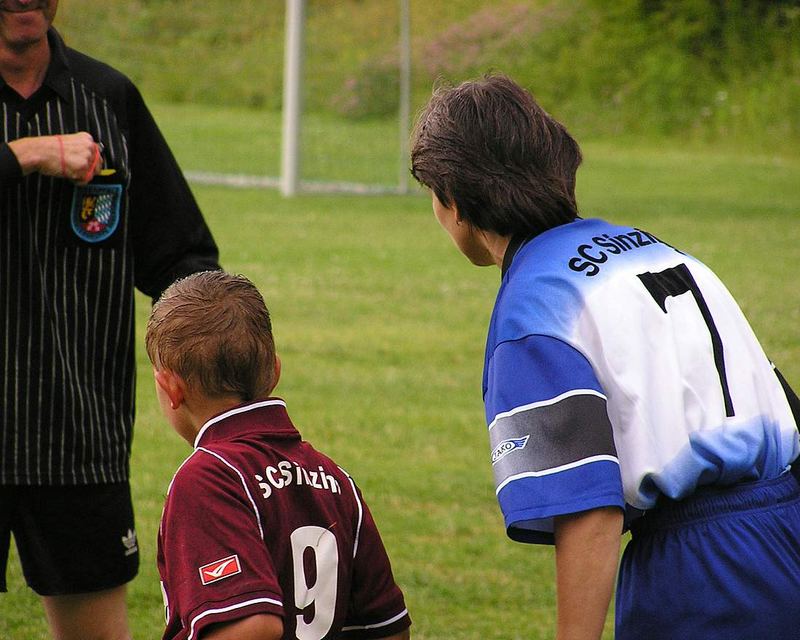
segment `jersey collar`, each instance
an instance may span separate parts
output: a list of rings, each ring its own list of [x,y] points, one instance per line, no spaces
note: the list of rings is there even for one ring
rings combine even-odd
[[[529,236],[513,236],[510,241],[506,249],[503,259],[501,271],[501,278],[504,277],[511,265],[514,257],[518,251],[531,237]]]
[[[529,235],[516,235],[512,237],[506,249],[502,263],[501,274],[501,279],[504,277],[511,265],[515,256],[521,248],[524,245],[529,241],[549,231],[582,219],[580,216],[576,216],[572,221],[540,232]]]
[[[266,400],[248,403],[233,408],[208,420],[199,431],[195,439],[194,445],[195,449],[210,442],[224,440],[243,431],[257,430],[282,435],[299,436],[288,415],[285,402],[278,398],[271,398]]]

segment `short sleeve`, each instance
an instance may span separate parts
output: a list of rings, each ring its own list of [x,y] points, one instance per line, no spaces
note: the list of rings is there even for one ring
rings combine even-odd
[[[553,543],[553,517],[609,506],[625,507],[619,464],[611,425],[606,408],[606,398],[588,360],[573,347],[558,339],[540,335],[532,335],[521,339],[500,343],[487,361],[486,385],[484,398],[492,452],[491,457],[497,495],[509,536],[522,542]]]
[[[193,637],[210,624],[234,620],[261,613],[283,616],[282,596],[272,559],[264,543],[258,516],[248,491],[236,471],[208,453],[196,452],[174,477],[164,510],[159,538],[159,566],[167,611],[167,638],[184,638],[184,632]]]

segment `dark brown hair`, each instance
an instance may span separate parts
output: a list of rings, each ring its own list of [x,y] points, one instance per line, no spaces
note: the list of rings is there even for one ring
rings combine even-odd
[[[181,376],[188,385],[210,397],[237,396],[244,402],[268,396],[275,383],[275,350],[269,312],[261,295],[252,282],[243,276],[229,274],[222,271],[207,271],[194,274],[177,281],[167,288],[154,306],[148,323],[145,342],[149,358],[157,368],[169,370]]]
[[[456,206],[461,217],[478,229],[492,231],[504,236],[530,236],[575,219],[578,214],[575,192],[575,174],[582,159],[579,146],[563,126],[539,106],[531,94],[504,75],[491,75],[478,80],[437,89],[417,120],[412,137],[411,152],[412,174],[419,182],[428,187],[445,206]]]

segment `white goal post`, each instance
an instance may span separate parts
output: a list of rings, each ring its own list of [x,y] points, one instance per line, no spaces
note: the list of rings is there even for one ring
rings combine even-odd
[[[300,130],[302,110],[302,74],[304,49],[303,42],[303,30],[306,0],[286,0],[285,21],[285,39],[283,85],[281,167],[281,191],[284,196],[292,196],[297,193],[299,186],[300,154]]]
[[[398,127],[399,150],[397,182],[395,186],[344,182],[302,181],[301,141],[303,106],[302,102],[304,65],[306,0],[285,0],[285,34],[281,144],[280,177],[186,171],[187,178],[195,182],[246,188],[279,188],[284,196],[290,197],[302,192],[372,194],[391,193],[404,194],[409,193],[408,165],[408,150],[411,80],[410,5],[410,0],[399,0],[399,79]]]

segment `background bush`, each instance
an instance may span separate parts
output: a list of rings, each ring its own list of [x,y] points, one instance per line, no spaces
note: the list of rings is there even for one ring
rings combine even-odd
[[[745,144],[758,148],[794,153],[800,138],[800,3],[796,0],[575,0],[571,2],[523,0],[450,0],[446,3],[411,0],[414,108],[422,105],[437,78],[455,82],[493,70],[507,72],[532,90],[542,103],[581,136],[665,136],[691,140]],[[58,23],[70,42],[126,70],[152,100],[248,106],[278,110],[281,102],[284,0],[133,0],[123,3],[84,0],[73,4],[63,3]],[[305,105],[310,112],[356,118],[393,117],[397,98],[398,3],[393,0],[308,0]]]

